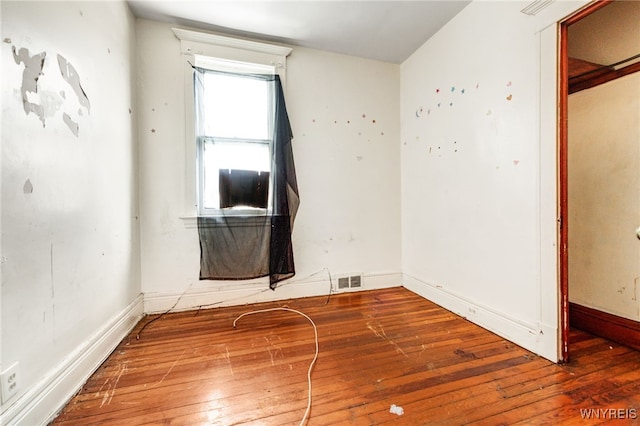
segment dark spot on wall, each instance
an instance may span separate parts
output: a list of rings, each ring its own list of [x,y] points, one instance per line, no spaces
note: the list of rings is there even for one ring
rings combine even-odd
[[[4,40],[4,44],[5,43],[11,44],[12,42],[12,40],[11,39],[7,37],[8,38],[4,38],[3,42]]]
[[[23,191],[25,194],[29,194],[33,193],[33,189],[34,189],[30,179],[27,179],[24,184],[23,187]]]
[[[154,128],[153,127],[150,131],[152,132],[150,133],[156,133],[156,129]]]
[[[376,122],[375,118],[373,121],[372,119],[372,123],[375,124]]]
[[[129,114],[132,114],[132,110],[133,109],[129,108],[128,109]]]

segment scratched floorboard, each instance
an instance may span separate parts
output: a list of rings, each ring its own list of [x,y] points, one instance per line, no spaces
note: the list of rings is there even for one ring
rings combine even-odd
[[[307,369],[315,350],[313,329],[307,320],[296,314],[278,311],[242,317],[236,330],[231,326],[236,316],[253,309],[286,306],[306,312],[318,326],[320,355],[312,375],[312,406],[308,425],[353,424],[357,425],[568,424],[583,424],[585,415],[599,416],[587,422],[597,425],[618,416],[617,424],[636,424],[640,401],[640,353],[579,331],[572,331],[572,362],[566,365],[555,365],[449,312],[403,288],[333,295],[327,305],[326,296],[249,306],[223,308],[168,314],[149,324],[136,340],[136,335],[152,317],[144,318],[75,396],[53,422],[60,425],[152,425],[165,424],[188,425],[291,425],[299,423],[307,405]],[[392,403],[404,408],[403,416],[388,412]]]

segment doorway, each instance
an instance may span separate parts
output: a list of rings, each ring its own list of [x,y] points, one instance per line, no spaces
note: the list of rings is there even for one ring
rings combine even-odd
[[[559,152],[560,262],[562,343],[562,360],[569,361],[569,327],[574,326],[615,341],[640,349],[640,243],[636,236],[636,228],[640,223],[640,75],[640,42],[635,29],[640,18],[640,3],[617,1],[601,1],[592,4],[560,24],[560,132]],[[625,18],[632,26],[627,32],[630,42],[619,42],[626,38],[614,33],[624,27]]]

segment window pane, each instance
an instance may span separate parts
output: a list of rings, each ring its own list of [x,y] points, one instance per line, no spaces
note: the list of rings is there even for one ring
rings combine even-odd
[[[267,81],[224,74],[206,73],[204,79],[205,95],[203,101],[204,135],[217,137],[251,139],[269,139],[269,128],[268,124],[269,112],[269,87]]]
[[[204,144],[203,162],[204,174],[203,203],[205,209],[216,209],[220,207],[219,184],[219,176],[220,170],[247,170],[254,171],[269,172],[271,163],[269,147],[268,143],[230,142],[216,142],[208,139]]]

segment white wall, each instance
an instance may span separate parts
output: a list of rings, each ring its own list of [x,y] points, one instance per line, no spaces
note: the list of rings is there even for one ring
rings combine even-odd
[[[550,117],[548,111],[555,108],[555,58],[557,54],[554,24],[581,4],[573,2],[554,4],[536,16],[527,16],[519,11],[527,4],[519,2],[473,2],[403,64],[401,73],[403,274],[406,286],[483,326],[551,359],[557,359],[558,318],[555,217],[555,109]]]
[[[10,2],[2,1],[2,266],[2,369],[19,362],[19,394],[2,404],[1,423],[42,423],[59,404],[72,395],[87,374],[101,362],[136,319],[135,303],[140,293],[137,181],[137,153],[132,65],[135,61],[134,20],[125,3],[118,2]],[[25,92],[27,103],[42,106],[41,119],[35,112],[25,113],[22,92],[25,65],[14,61],[12,46],[27,49],[31,55],[46,52],[42,73],[37,80],[37,91]],[[83,95],[63,79],[63,72],[77,76],[89,102],[81,103]],[[58,55],[62,56],[74,68],[60,67]],[[34,76],[27,75],[24,81],[35,85]]]
[[[640,306],[637,287],[640,280],[640,243],[635,234],[640,218],[640,102],[640,73],[635,73],[586,90],[569,95],[569,152],[568,161],[569,203],[569,295],[572,302],[637,321],[640,320]]]
[[[204,304],[235,304],[268,299],[280,299],[329,293],[328,269],[334,277],[346,273],[365,273],[365,289],[400,284],[399,116],[399,66],[296,47],[287,62],[286,100],[294,136],[293,145],[301,202],[293,233],[294,255],[297,275],[274,292],[266,291],[265,279],[246,282],[228,282],[199,281],[199,243],[194,221],[179,218],[194,215],[195,210],[184,208],[185,192],[192,190],[186,182],[186,161],[194,161],[186,154],[184,60],[180,54],[180,44],[168,24],[138,19],[137,28],[139,60],[138,79],[140,113],[139,128],[140,139],[142,280],[147,312],[169,309],[184,294],[175,309],[183,309]]]
[[[82,377],[64,383],[73,362],[96,368],[100,359],[81,360],[77,354],[89,345],[108,351],[101,334],[115,337],[126,329],[137,311],[140,277],[150,311],[168,309],[187,290],[177,309],[208,303],[226,304],[327,293],[327,274],[365,273],[365,289],[393,285],[403,282],[407,287],[549,358],[556,359],[558,320],[555,231],[556,37],[554,23],[586,2],[555,2],[536,17],[520,15],[521,2],[474,2],[401,66],[295,47],[288,63],[287,99],[294,135],[294,150],[302,202],[293,236],[298,275],[275,292],[265,291],[266,283],[198,282],[198,236],[185,208],[184,76],[178,41],[167,24],[133,19],[122,2],[68,3],[1,2],[3,46],[2,69],[2,367],[21,362],[21,392],[2,407],[2,423],[19,417],[48,396],[58,378],[73,393]],[[28,94],[29,102],[46,104],[45,127],[34,113],[25,114],[20,93],[24,66],[14,63],[10,45],[48,53],[39,94]],[[63,55],[76,69],[91,104],[90,110],[79,104],[57,68],[56,53]],[[80,125],[77,138],[61,118],[64,110]],[[139,256],[136,162],[140,173],[140,252]],[[130,81],[138,48],[137,86]],[[136,157],[136,132],[139,132],[140,158]],[[140,98],[134,106],[134,86]]]

